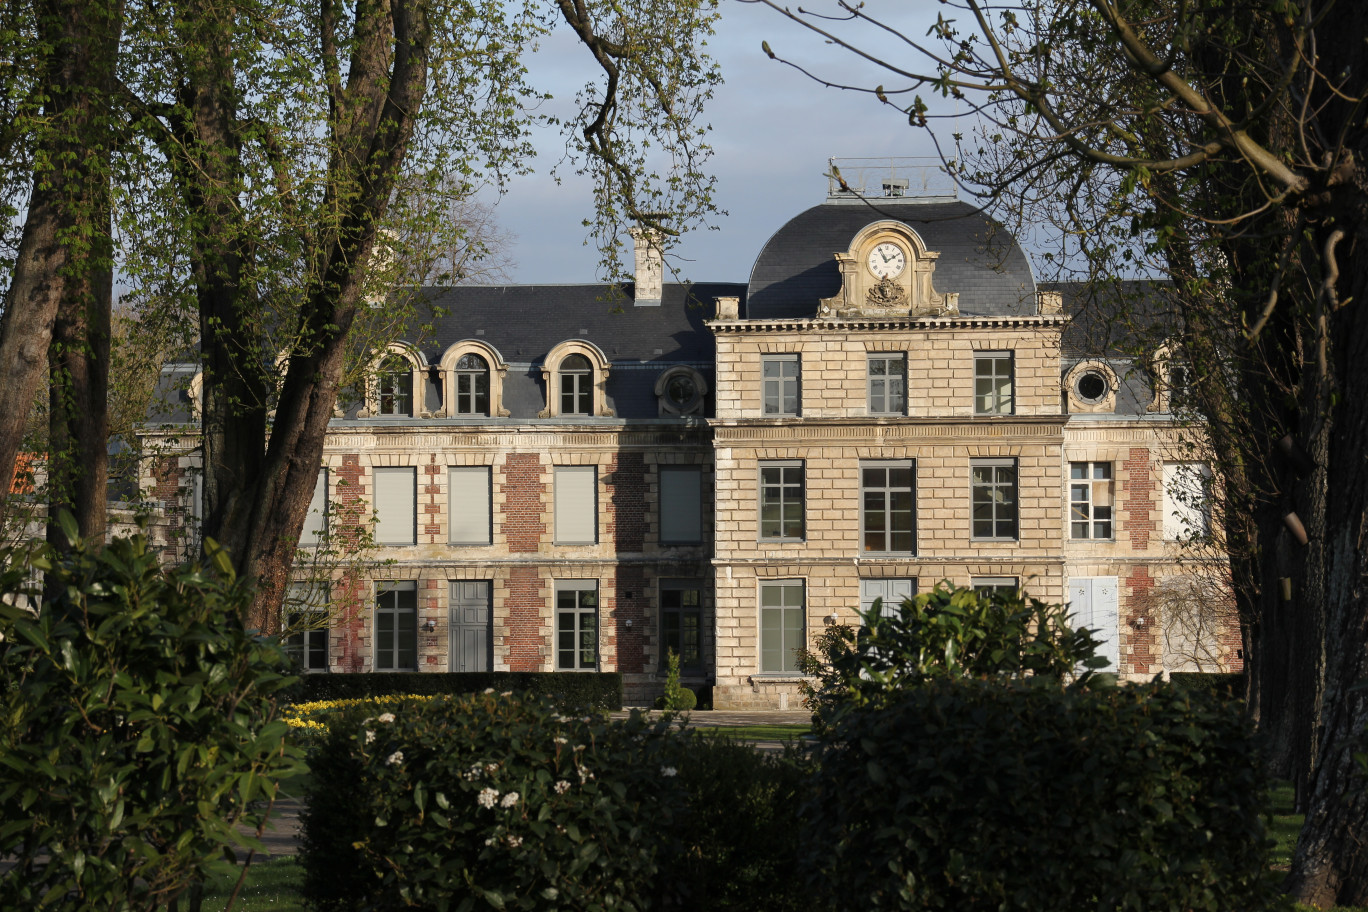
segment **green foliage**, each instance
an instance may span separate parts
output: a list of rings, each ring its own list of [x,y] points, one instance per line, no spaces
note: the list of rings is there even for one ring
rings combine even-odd
[[[690,689],[680,684],[680,658],[671,648],[667,653],[667,674],[663,695],[656,700],[655,708],[671,711],[689,711],[695,709],[698,701],[695,693]]]
[[[657,833],[668,832],[683,791],[665,752],[676,732],[668,718],[652,725],[637,713],[624,723],[560,715],[549,700],[525,700],[488,693],[416,702],[380,716],[330,724],[328,736],[313,757],[301,855],[307,898],[320,909],[391,908],[630,910],[645,908],[660,856]]]
[[[360,698],[385,695],[426,695],[478,693],[488,689],[549,697],[563,711],[608,711],[622,709],[622,674],[615,672],[584,673],[498,672],[468,673],[410,673],[377,674],[324,674],[303,676],[289,692],[290,701],[295,703]]]
[[[1060,689],[1038,679],[1006,682],[943,676],[892,696],[879,711],[846,713],[819,751],[816,781],[804,810],[812,826],[811,859],[843,906],[850,909],[1066,910],[1255,910],[1269,907],[1276,889],[1266,875],[1265,790],[1252,727],[1235,708],[1212,697],[1160,683],[1124,688]]]
[[[1245,682],[1243,673],[1169,672],[1170,682],[1188,689],[1207,691],[1229,700],[1243,700],[1245,691]]]
[[[254,828],[266,814],[280,779],[299,770],[298,752],[284,743],[286,724],[276,718],[275,697],[291,680],[279,672],[288,665],[277,645],[247,636],[238,619],[250,591],[234,580],[223,553],[214,553],[215,569],[195,565],[164,569],[142,536],[115,540],[103,548],[77,542],[61,560],[42,552],[32,561],[55,596],[34,613],[10,603],[29,571],[23,561],[8,560],[0,576],[0,681],[0,854],[16,861],[0,879],[0,908],[161,909],[212,873],[231,867],[235,849],[257,846],[238,827]]]
[[[818,730],[831,725],[839,713],[858,707],[875,708],[900,691],[942,678],[1017,680],[1030,676],[1072,680],[1078,670],[1105,666],[1105,660],[1093,656],[1098,643],[1087,629],[1071,628],[1066,607],[1024,598],[1016,592],[979,593],[969,588],[952,589],[943,583],[889,610],[878,599],[862,618],[864,625],[857,631],[841,624],[827,628],[818,640],[815,651],[799,654],[799,669],[817,679],[817,686],[804,684],[805,704],[813,709]],[[1077,679],[1086,683],[1092,672],[1085,669]]]

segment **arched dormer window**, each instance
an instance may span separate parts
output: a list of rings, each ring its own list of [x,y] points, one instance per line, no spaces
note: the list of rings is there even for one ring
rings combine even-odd
[[[602,352],[591,343],[579,339],[560,344],[549,353],[543,367],[543,376],[547,392],[547,407],[538,417],[583,416],[611,417],[613,413],[607,406],[605,390],[609,364]]]
[[[398,416],[411,417],[413,413],[413,374],[411,366],[405,357],[395,354],[391,354],[382,360],[376,374],[377,400],[377,416]]]
[[[1190,405],[1192,373],[1192,367],[1183,352],[1176,344],[1166,343],[1154,353],[1151,363],[1151,376],[1154,394],[1147,411],[1162,413],[1173,413]]]
[[[466,339],[452,345],[443,355],[440,363],[443,377],[443,414],[447,417],[471,418],[476,417],[507,417],[511,413],[503,407],[502,397],[503,383],[507,365],[498,351],[483,341]]]

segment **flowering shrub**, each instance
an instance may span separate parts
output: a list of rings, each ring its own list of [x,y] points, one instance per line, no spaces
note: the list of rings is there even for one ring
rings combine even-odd
[[[492,692],[389,704],[390,712],[349,706],[333,716],[311,763],[312,781],[301,843],[306,895],[319,909],[388,908],[635,910],[647,907],[662,853],[660,834],[667,832],[684,795],[668,747],[681,736],[668,719],[653,724],[638,716],[617,724],[598,717],[564,717],[546,700],[528,701]]]
[[[424,695],[384,695],[362,698],[317,701],[293,704],[285,708],[281,716],[289,728],[295,743],[304,747],[313,747],[328,733],[330,721],[347,710],[361,709],[371,712],[399,707],[407,703],[428,701],[433,697]]]

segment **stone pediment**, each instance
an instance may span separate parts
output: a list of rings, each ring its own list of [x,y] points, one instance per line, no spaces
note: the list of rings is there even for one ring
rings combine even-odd
[[[958,314],[958,293],[939,294],[934,288],[932,280],[938,253],[929,251],[918,234],[902,222],[888,220],[871,224],[856,235],[847,251],[835,253],[843,285],[838,295],[820,300],[817,315],[818,319],[875,318],[906,318]]]

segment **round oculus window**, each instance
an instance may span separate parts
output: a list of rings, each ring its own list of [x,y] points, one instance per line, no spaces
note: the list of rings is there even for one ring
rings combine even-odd
[[[1076,382],[1076,391],[1080,398],[1087,401],[1094,402],[1101,400],[1106,394],[1108,390],[1108,381],[1100,371],[1091,370],[1082,374]]]
[[[698,387],[692,376],[684,373],[678,373],[668,379],[665,388],[665,395],[670,404],[682,413],[694,405],[699,397]]]

